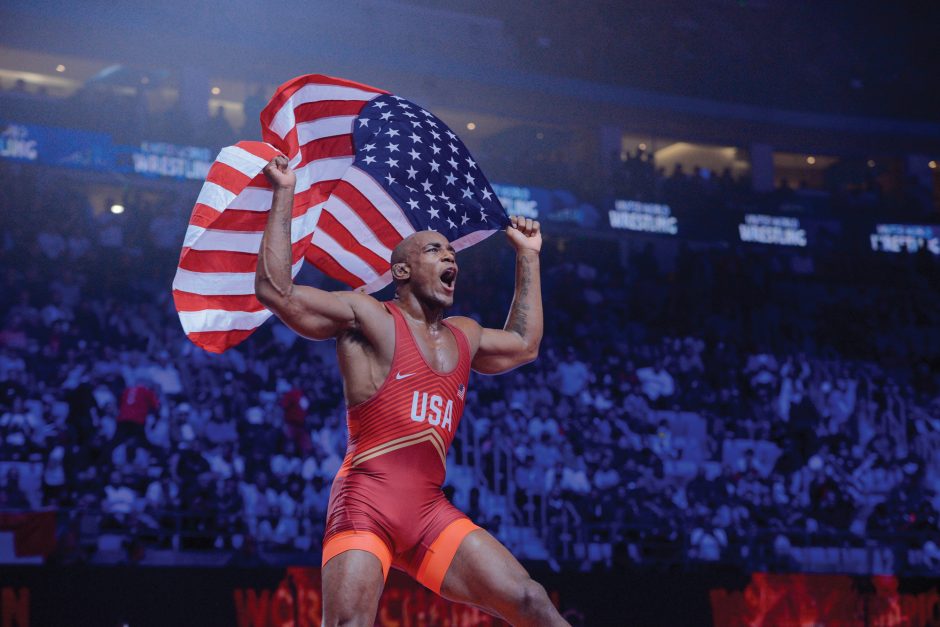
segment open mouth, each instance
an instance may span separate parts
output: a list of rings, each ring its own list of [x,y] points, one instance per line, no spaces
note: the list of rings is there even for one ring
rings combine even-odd
[[[457,269],[454,267],[450,267],[441,272],[440,279],[446,290],[453,291],[457,275]]]

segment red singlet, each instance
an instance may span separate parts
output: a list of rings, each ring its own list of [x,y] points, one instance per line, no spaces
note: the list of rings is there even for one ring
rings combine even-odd
[[[445,459],[463,411],[470,370],[470,349],[466,335],[452,324],[443,322],[455,338],[459,354],[457,365],[449,373],[439,373],[431,368],[418,347],[406,322],[394,303],[385,303],[395,323],[395,351],[388,377],[371,398],[347,409],[349,437],[345,459],[333,483],[327,517],[322,563],[345,551],[354,549],[368,551],[380,559],[386,577],[391,564],[405,571],[438,594],[445,574],[460,543],[467,534],[477,528],[467,517],[448,502],[441,489],[446,474]]]

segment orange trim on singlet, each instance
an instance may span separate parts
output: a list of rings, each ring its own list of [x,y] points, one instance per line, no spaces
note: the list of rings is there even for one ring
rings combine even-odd
[[[463,539],[471,532],[480,528],[467,518],[461,518],[451,523],[441,532],[428,549],[416,574],[417,581],[439,595],[446,574]]]
[[[322,554],[321,567],[325,566],[330,559],[349,550],[359,550],[367,552],[375,556],[380,561],[383,573],[383,577],[387,579],[388,574],[392,561],[392,554],[385,542],[372,532],[352,530],[338,533],[327,539],[324,543]]]

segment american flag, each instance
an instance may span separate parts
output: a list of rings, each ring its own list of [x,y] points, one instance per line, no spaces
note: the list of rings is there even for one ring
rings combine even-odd
[[[416,104],[380,89],[323,75],[304,75],[281,85],[261,115],[263,142],[241,142],[223,149],[211,167],[192,213],[173,286],[174,299],[184,331],[193,342],[208,351],[221,352],[241,342],[271,315],[254,297],[254,277],[260,243],[273,195],[261,169],[278,154],[285,155],[297,176],[292,227],[294,277],[305,259],[329,276],[372,293],[390,283],[390,253],[399,241],[418,230],[435,230],[446,236],[459,251],[508,226],[508,216],[480,169],[458,137],[441,120]]]

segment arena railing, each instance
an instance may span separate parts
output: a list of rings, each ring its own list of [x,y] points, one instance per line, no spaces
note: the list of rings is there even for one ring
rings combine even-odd
[[[563,500],[561,506],[541,528],[551,558],[564,566],[600,565],[608,568],[625,566],[678,567],[717,563],[750,571],[805,572],[858,574],[940,575],[940,559],[922,549],[927,541],[937,539],[929,531],[875,532],[860,536],[844,531],[810,532],[803,528],[753,530],[737,534],[728,529],[728,543],[721,546],[716,560],[695,552],[691,537],[695,524],[672,521],[668,526],[622,522],[587,523],[571,502]],[[83,551],[92,561],[119,562],[135,541],[149,550],[163,550],[177,553],[212,555],[219,566],[238,550],[237,537],[244,543],[254,541],[268,560],[279,558],[296,563],[317,563],[323,531],[322,514],[297,517],[301,534],[278,542],[238,526],[245,516],[227,511],[182,512],[149,510],[133,514],[95,508],[58,509],[59,529],[72,532],[76,551]],[[30,513],[36,509],[3,509],[0,513]],[[781,535],[788,539],[781,545],[777,544]]]

